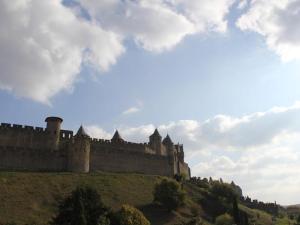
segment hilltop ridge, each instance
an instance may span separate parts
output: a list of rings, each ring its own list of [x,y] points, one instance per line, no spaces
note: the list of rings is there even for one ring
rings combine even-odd
[[[217,193],[211,189],[211,184],[207,183],[208,186],[197,185],[192,182],[183,183],[183,187],[187,194],[186,205],[177,211],[169,213],[162,209],[153,206],[153,190],[155,185],[166,177],[159,176],[127,173],[116,173],[98,172],[85,174],[83,173],[44,173],[22,172],[0,172],[0,225],[5,224],[10,222],[14,222],[18,225],[32,224],[41,225],[45,225],[53,216],[57,211],[57,207],[59,202],[78,186],[83,185],[87,185],[96,189],[102,197],[104,203],[115,210],[118,210],[122,204],[130,204],[140,209],[150,221],[152,225],[174,225],[185,224],[193,218],[196,214],[202,218],[204,224],[209,225],[215,216],[216,211],[211,211],[212,207],[222,209],[222,207],[227,205]],[[269,225],[273,224],[272,219],[275,216],[255,208],[251,209],[241,203],[240,208],[249,215],[250,221],[254,221],[256,225]],[[279,216],[276,221],[286,221],[283,223],[275,223],[283,225],[290,221],[285,215],[279,220]],[[211,207],[207,207],[208,202]],[[286,212],[279,212],[280,214]]]

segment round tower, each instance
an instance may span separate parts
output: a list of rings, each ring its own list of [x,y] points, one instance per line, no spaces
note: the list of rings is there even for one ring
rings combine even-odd
[[[69,150],[69,159],[68,170],[72,172],[81,172],[85,173],[89,172],[90,158],[90,138],[86,132],[84,130],[82,126],[81,126],[78,131],[74,138],[74,142],[72,146]]]
[[[48,141],[48,148],[55,150],[58,150],[59,146],[60,132],[61,128],[61,124],[63,121],[63,119],[58,117],[47,117],[45,120],[46,124],[47,122],[46,131],[47,131],[49,136]]]

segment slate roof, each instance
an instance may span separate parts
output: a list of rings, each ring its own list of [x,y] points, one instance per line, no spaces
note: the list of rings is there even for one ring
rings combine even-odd
[[[89,136],[84,129],[82,125],[81,125],[76,134],[76,136],[82,136],[89,137]]]
[[[119,142],[123,142],[124,140],[123,139],[120,135],[117,129],[112,138],[112,141]]]

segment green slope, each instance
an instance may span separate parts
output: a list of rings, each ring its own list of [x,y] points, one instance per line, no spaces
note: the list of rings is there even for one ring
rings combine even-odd
[[[66,173],[31,173],[9,172],[0,172],[0,224],[14,221],[18,224],[31,224],[35,223],[40,224],[44,224],[54,215],[58,201],[68,194],[79,185],[89,185],[97,189],[101,195],[105,204],[116,209],[123,203],[127,203],[138,207],[150,204],[152,201],[152,193],[154,185],[162,179],[160,176],[148,176],[136,174],[123,174],[101,173],[82,174]]]
[[[161,181],[164,177],[138,174],[114,173],[106,173],[100,172],[87,174],[71,173],[40,173],[18,172],[0,172],[0,225],[5,224],[10,222],[14,222],[18,225],[33,224],[42,225],[46,224],[56,212],[58,203],[61,200],[79,185],[88,185],[96,189],[100,194],[105,204],[116,210],[124,203],[132,205],[141,209],[150,221],[152,225],[178,225],[190,220],[195,212],[203,218],[208,218],[211,216],[206,214],[199,203],[199,199],[203,198],[204,194],[207,190],[203,189],[191,184],[185,184],[184,187],[188,195],[186,205],[175,212],[169,213],[151,204],[153,199],[153,191],[155,184]],[[280,225],[288,224],[292,222],[286,218],[280,219],[272,222],[272,216],[259,210],[253,210],[241,205],[240,208],[248,214],[251,222],[250,224],[263,225],[275,224]],[[211,205],[215,203],[209,201]],[[210,224],[206,222],[203,224]]]

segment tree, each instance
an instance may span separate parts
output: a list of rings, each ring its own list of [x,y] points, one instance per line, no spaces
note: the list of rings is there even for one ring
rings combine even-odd
[[[242,224],[240,222],[240,213],[238,207],[237,200],[235,197],[233,200],[233,214],[234,222],[238,225]]]
[[[234,222],[233,218],[228,214],[226,213],[222,215],[221,215],[216,218],[215,225],[232,225]]]
[[[210,189],[210,191],[213,195],[224,198],[229,202],[231,203],[232,201],[232,199],[237,198],[238,195],[232,187],[232,186],[226,183],[214,182]]]
[[[297,225],[300,225],[300,215],[298,215],[297,220]]]
[[[248,214],[246,213],[244,213],[244,225],[249,225],[249,223]]]
[[[154,189],[154,201],[159,203],[165,207],[166,209],[170,211],[176,209],[180,206],[184,204],[185,196],[185,192],[181,189],[179,184],[175,181],[165,179],[160,182],[162,183],[157,184]]]
[[[205,225],[206,224],[201,217],[195,217],[193,218],[189,221],[185,224],[187,225]]]
[[[102,202],[101,198],[97,191],[89,187],[78,187],[66,199],[59,204],[59,208],[58,213],[52,220],[51,224],[56,225],[109,225],[109,217],[108,219],[109,210]]]
[[[137,209],[136,208],[129,205],[123,205],[120,211],[119,217],[120,219],[120,225],[150,225],[150,223],[145,217],[142,212]]]

